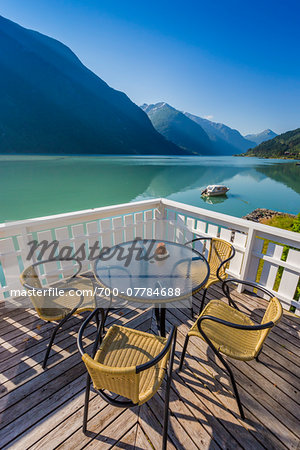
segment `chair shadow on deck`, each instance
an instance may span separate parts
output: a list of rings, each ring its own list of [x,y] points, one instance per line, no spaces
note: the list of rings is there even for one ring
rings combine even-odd
[[[53,330],[54,324],[44,322],[36,316],[32,314],[33,322],[24,324],[14,317],[14,323],[8,323],[5,328],[5,334],[1,333],[1,337],[4,342],[7,338],[8,347],[1,352],[1,362],[4,363],[7,358],[15,357],[15,360],[8,369],[4,366],[4,371],[9,370],[10,375],[9,379],[13,378],[16,387],[21,383],[31,378],[41,372],[41,366],[43,359],[43,353]],[[82,323],[84,317],[88,316],[88,312],[84,312],[79,315],[72,317],[68,322],[64,323],[58,333],[50,353],[47,370],[77,352],[77,333]],[[122,324],[119,319],[115,317],[114,324]],[[5,392],[5,386],[0,386],[0,393]],[[16,333],[21,328],[22,333]],[[93,324],[94,332],[96,332],[96,328]],[[78,361],[82,360],[78,354]],[[90,334],[88,338],[93,338]],[[15,334],[17,336],[10,337]]]
[[[35,375],[40,367],[43,360],[43,350],[45,350],[49,338],[52,332],[53,324],[43,323],[39,318],[32,323],[24,325],[16,320],[14,324],[10,324],[10,331],[27,328],[17,337],[13,352],[18,358],[18,362],[13,366],[11,370],[16,386],[20,383],[30,378]],[[61,353],[67,351],[70,355],[76,351],[76,336],[74,333],[80,324],[82,319],[79,317],[74,317],[72,321],[63,325],[57,335],[57,339],[51,351],[49,359],[50,362],[49,367],[63,360],[66,357]],[[8,349],[2,353],[3,360],[8,357],[12,356],[11,351]],[[74,340],[65,348],[60,344],[67,339]],[[5,335],[1,338],[5,340]],[[27,360],[31,363],[26,362]]]
[[[211,349],[208,346],[207,353],[209,364],[216,367],[217,374],[213,375],[209,375],[202,365],[203,361],[198,357],[196,363],[199,367],[189,366],[189,360],[194,359],[191,355],[186,355],[186,362],[178,378],[181,385],[189,388],[199,399],[204,406],[200,407],[187,398],[181,393],[178,394],[185,405],[199,412],[199,417],[196,418],[192,415],[184,418],[190,421],[198,421],[202,426],[208,425],[212,432],[212,440],[220,443],[220,430],[214,426],[216,419],[228,431],[222,436],[223,444],[229,448],[233,446],[232,439],[236,439],[239,444],[243,446],[249,441],[254,440],[254,449],[257,441],[257,446],[261,448],[256,439],[260,442],[268,440],[266,427],[253,416],[254,403],[250,404],[253,413],[249,413],[249,406],[243,395],[241,395],[246,415],[246,419],[241,419],[227,374],[220,365]],[[224,386],[224,379],[228,379],[228,385]],[[250,437],[249,427],[252,431]]]
[[[63,364],[65,370],[67,370],[69,357],[77,364],[82,362],[77,350],[77,333],[82,323],[83,318],[87,316],[89,312],[84,312],[77,316],[73,316],[69,321],[64,324],[57,334],[56,340],[51,349],[47,368],[43,370],[42,365],[45,349],[55,324],[51,323],[45,323],[34,314],[31,313],[35,310],[27,310],[28,316],[25,325],[22,320],[18,321],[18,315],[13,315],[13,321],[8,321],[1,333],[1,339],[7,343],[0,355],[1,363],[0,362],[2,381],[0,388],[0,396],[6,395],[6,409],[11,405],[11,399],[10,392],[23,385],[27,382],[42,375],[47,377],[46,373],[56,371],[58,364]],[[91,340],[90,345],[96,332],[96,326],[92,323],[88,338]],[[13,310],[8,310],[2,309],[1,314],[5,317],[10,315]],[[113,323],[121,323],[117,317]],[[20,315],[24,311],[20,309]],[[16,400],[12,400],[14,405]],[[7,384],[10,385],[8,390]]]

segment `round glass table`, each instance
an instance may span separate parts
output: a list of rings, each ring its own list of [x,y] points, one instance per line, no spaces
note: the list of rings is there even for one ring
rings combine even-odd
[[[109,248],[103,249],[94,266],[94,274],[99,284],[99,289],[98,293],[104,295],[134,303],[154,304],[156,317],[161,334],[165,336],[165,309],[171,305],[177,305],[181,301],[189,298],[195,293],[199,291],[206,282],[209,276],[209,266],[204,256],[192,247],[177,243],[151,239],[147,240],[136,240],[118,244]]]

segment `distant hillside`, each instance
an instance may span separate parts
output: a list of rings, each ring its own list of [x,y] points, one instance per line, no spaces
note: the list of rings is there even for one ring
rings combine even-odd
[[[213,153],[212,145],[205,131],[200,126],[180,112],[166,103],[160,102],[160,103],[148,105],[146,104],[142,105],[141,107],[148,115],[153,125],[158,132],[162,134],[165,138],[184,149],[195,154],[205,155]]]
[[[283,184],[292,189],[300,195],[300,185],[299,166],[292,162],[284,164],[262,164],[256,167],[256,171],[263,174],[268,177],[278,182]]]
[[[84,66],[70,49],[58,41],[34,31],[28,30],[0,16],[0,153],[39,154],[153,154],[166,155],[187,153],[160,135],[154,128],[146,114],[123,93],[110,88],[106,83]]]
[[[265,141],[275,138],[278,135],[269,129],[268,129],[256,134],[249,134],[243,137],[253,142],[257,145],[258,145]]]
[[[194,115],[187,112],[183,113],[189,118],[194,121],[202,127],[209,137],[213,145],[214,149],[218,151],[219,154],[230,155],[234,154],[238,152],[244,152],[255,145],[255,143],[244,138],[238,131],[227,126],[221,123],[217,123]]]
[[[253,156],[265,158],[283,158],[300,159],[300,128],[293,130],[277,136],[269,141],[264,142],[257,146],[249,150],[241,156]]]

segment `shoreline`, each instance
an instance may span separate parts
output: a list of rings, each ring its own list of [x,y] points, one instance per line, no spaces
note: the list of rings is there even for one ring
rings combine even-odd
[[[287,217],[295,218],[297,216],[294,214],[286,213],[265,208],[256,208],[256,209],[242,217],[242,219],[243,219],[259,223],[264,219],[270,219],[274,217],[274,216]]]
[[[291,158],[286,157],[274,156],[266,157],[268,156],[249,155],[241,154],[236,154],[231,156],[237,157],[250,158],[267,159],[277,159],[291,161],[300,161],[300,159],[295,157],[289,157]]]

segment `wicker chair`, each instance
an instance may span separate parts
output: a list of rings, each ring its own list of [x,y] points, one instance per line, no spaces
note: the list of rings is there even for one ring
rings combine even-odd
[[[117,325],[113,325],[102,340],[101,335],[101,323],[98,328],[98,332],[91,357],[85,352],[82,342],[84,330],[97,312],[96,308],[85,321],[81,327],[78,336],[78,348],[88,372],[85,398],[83,424],[83,433],[87,431],[88,410],[91,378],[95,390],[105,401],[117,407],[128,408],[143,404],[152,398],[162,384],[166,372],[167,380],[165,397],[163,435],[162,448],[166,450],[167,436],[170,387],[176,340],[176,327],[172,328],[168,338],[158,336]],[[116,399],[115,394],[126,398],[124,399]]]
[[[228,242],[218,238],[199,237],[201,238],[196,238],[186,243],[185,245],[189,245],[197,241],[205,241],[205,246],[207,245],[207,241],[211,241],[210,242],[209,250],[207,259],[210,268],[210,272],[209,277],[206,283],[203,287],[204,288],[199,314],[201,313],[203,309],[206,296],[207,289],[213,284],[219,281],[224,281],[227,277],[226,270],[229,265],[229,261],[233,258],[235,254],[235,250],[233,246]]]
[[[82,277],[78,275],[82,268],[81,261],[69,257],[68,261],[76,262],[76,265],[72,264],[72,270],[74,273],[66,278],[59,280],[59,271],[54,270],[54,275],[56,282],[52,283],[46,287],[41,284],[39,273],[41,276],[41,267],[45,268],[47,263],[58,265],[60,261],[52,260],[40,261],[24,269],[20,277],[22,285],[26,288],[30,299],[39,317],[46,322],[59,322],[55,327],[50,338],[44,358],[42,367],[45,368],[54,339],[57,332],[61,327],[72,315],[80,313],[84,311],[90,311],[94,310],[96,306],[94,293],[93,283],[90,279]],[[78,295],[77,291],[85,291],[83,295]],[[99,315],[96,318],[97,326],[99,322]],[[101,314],[104,315],[104,310],[100,309]],[[55,292],[50,290],[57,288]]]
[[[227,362],[221,354],[223,354],[231,358],[244,361],[257,360],[266,339],[271,329],[280,321],[282,314],[282,307],[278,299],[270,292],[255,283],[247,282],[242,282],[238,280],[230,279],[223,282],[222,289],[228,300],[229,305],[220,300],[211,300],[206,306],[187,334],[184,345],[179,368],[181,371],[188,343],[190,337],[194,336],[205,340],[212,350],[228,371],[231,380],[241,417],[245,417],[232,371]],[[247,316],[238,310],[237,306],[230,296],[228,285],[229,282],[238,283],[254,287],[270,297],[270,301],[262,319],[261,324],[257,325]]]

